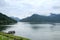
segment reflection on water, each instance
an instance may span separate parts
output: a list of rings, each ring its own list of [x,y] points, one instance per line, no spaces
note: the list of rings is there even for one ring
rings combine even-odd
[[[9,27],[10,26],[6,26],[0,25],[0,31],[5,30],[7,30],[5,29]]]
[[[18,23],[14,25],[8,25],[12,27],[5,29],[7,30],[2,30],[6,32],[13,30],[17,31],[16,32],[15,35],[26,37],[31,39],[32,40],[60,40],[60,24],[59,26],[60,22],[59,24],[53,24],[55,25],[51,24],[32,24],[21,22]]]
[[[37,29],[43,28],[42,27],[34,25],[31,25],[31,28],[36,30]]]

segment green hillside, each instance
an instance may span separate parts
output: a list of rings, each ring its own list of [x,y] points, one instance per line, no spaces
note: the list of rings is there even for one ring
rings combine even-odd
[[[0,40],[30,40],[27,38],[22,37],[11,35],[13,34],[7,34],[3,32],[0,32]]]
[[[18,22],[16,20],[12,19],[9,17],[1,13],[0,14],[0,25],[10,24]]]

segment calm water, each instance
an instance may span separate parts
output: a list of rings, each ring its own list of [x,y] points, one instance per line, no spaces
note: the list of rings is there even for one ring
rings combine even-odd
[[[16,31],[15,35],[22,36],[23,37],[30,38],[32,40],[60,40],[60,23],[58,24],[53,25],[51,24],[32,24],[21,22],[16,23],[18,24],[12,25],[7,25],[12,27],[10,27],[5,30],[2,30],[6,32],[14,30]]]

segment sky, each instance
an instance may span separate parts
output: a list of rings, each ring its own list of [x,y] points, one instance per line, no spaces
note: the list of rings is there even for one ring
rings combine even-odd
[[[0,12],[1,12],[6,15],[8,16],[12,16],[17,17],[21,19],[32,15],[33,14],[46,15],[50,15],[50,13],[52,13],[59,14],[60,12],[60,0],[0,0]]]

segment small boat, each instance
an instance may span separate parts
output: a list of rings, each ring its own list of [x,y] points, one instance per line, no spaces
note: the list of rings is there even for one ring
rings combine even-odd
[[[15,34],[15,31],[8,31],[7,35],[8,34]]]

